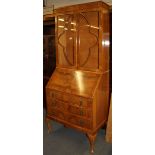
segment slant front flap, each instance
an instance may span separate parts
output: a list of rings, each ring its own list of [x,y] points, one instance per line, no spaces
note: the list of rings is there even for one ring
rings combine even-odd
[[[74,94],[87,97],[92,97],[95,89],[97,85],[98,81],[99,80],[101,75],[88,72],[86,72],[79,70],[73,70],[59,69],[57,68],[52,75],[52,76],[49,81],[46,88],[48,88],[64,92],[72,94]]]

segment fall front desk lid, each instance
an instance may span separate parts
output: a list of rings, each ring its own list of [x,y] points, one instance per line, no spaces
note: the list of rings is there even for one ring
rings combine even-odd
[[[46,89],[51,89],[67,93],[83,96],[88,97],[93,97],[94,91],[97,86],[99,80],[101,75],[99,74],[89,72],[85,72],[80,70],[60,69],[57,68],[53,73],[46,87]]]

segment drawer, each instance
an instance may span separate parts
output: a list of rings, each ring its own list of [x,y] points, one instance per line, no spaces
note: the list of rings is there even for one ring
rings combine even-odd
[[[63,102],[56,99],[50,99],[48,106],[51,110],[51,108],[56,108],[62,110],[66,110],[67,105],[65,105],[67,104]]]
[[[50,90],[50,98],[52,99],[56,99],[61,101],[68,102],[70,98],[70,95],[60,92],[52,90],[51,92]]]
[[[74,106],[83,107],[87,108],[91,108],[92,106],[92,99],[81,97],[76,96],[72,95],[70,98],[71,101]]]
[[[63,112],[56,109],[48,109],[47,112],[48,115],[62,120],[65,120],[65,114]]]
[[[75,116],[69,115],[67,117],[67,121],[72,124],[75,125],[76,125],[83,128],[91,129],[92,128],[92,124],[91,121],[85,119],[81,119]]]
[[[92,114],[92,111],[90,110],[85,109],[80,107],[81,108],[77,107],[74,107],[76,106],[69,105],[68,108],[68,112],[74,114],[84,117],[91,118]]]

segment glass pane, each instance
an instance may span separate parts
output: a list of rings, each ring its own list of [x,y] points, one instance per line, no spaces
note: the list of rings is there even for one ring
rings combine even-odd
[[[78,50],[79,56],[78,54],[79,67],[80,67],[91,70],[95,70],[99,68],[99,43],[98,39],[99,35],[99,13],[94,11],[95,12],[85,12],[81,13],[78,15],[79,25],[79,52]]]
[[[60,15],[62,16],[58,16],[58,48],[58,59],[59,65],[67,66],[67,67],[76,65],[75,64],[75,40],[76,24],[75,20],[74,15]]]

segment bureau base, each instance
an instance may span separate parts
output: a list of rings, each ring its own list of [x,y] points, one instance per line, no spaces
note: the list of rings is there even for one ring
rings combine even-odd
[[[52,134],[52,127],[51,120],[57,121],[58,122],[65,125],[63,126],[68,128],[72,128],[76,129],[78,132],[79,130],[82,131],[85,135],[86,133],[86,137],[88,138],[90,145],[90,153],[92,153],[93,155],[94,151],[94,147],[97,134],[98,130],[103,126],[104,126],[104,125],[106,121],[105,121],[94,131],[93,132],[90,130],[83,129],[76,126],[73,126],[69,124],[66,122],[65,123],[60,120],[56,118],[52,118],[51,116],[46,115],[46,116],[45,120],[47,125],[49,135],[51,132]]]

